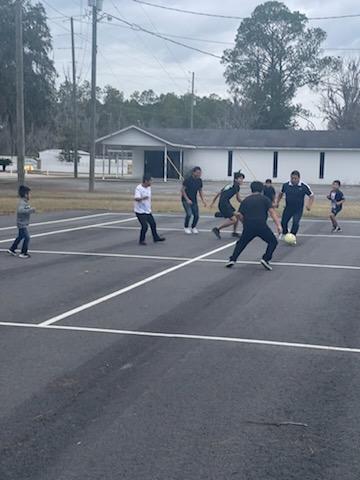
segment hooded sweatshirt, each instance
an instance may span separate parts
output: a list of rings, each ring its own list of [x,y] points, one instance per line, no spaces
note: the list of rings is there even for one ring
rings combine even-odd
[[[17,227],[20,228],[25,228],[29,226],[30,219],[30,215],[35,212],[35,209],[31,207],[28,200],[22,197],[19,201],[17,208]]]

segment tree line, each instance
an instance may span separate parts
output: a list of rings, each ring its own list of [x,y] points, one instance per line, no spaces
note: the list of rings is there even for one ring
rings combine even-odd
[[[346,59],[324,55],[323,44],[326,38],[326,32],[319,28],[311,28],[305,15],[291,10],[282,2],[270,1],[257,6],[251,15],[241,22],[236,34],[234,48],[225,50],[221,61],[224,66],[224,79],[231,95],[227,100],[215,94],[195,97],[194,124],[195,128],[250,128],[271,129],[299,128],[299,118],[311,120],[311,113],[305,110],[301,104],[293,103],[299,89],[306,86],[317,92],[320,98],[318,107],[329,129],[358,129],[360,114],[360,62],[356,59]],[[69,78],[56,87],[57,72],[51,59],[52,41],[44,7],[40,2],[34,5],[28,0],[24,0],[24,49],[25,113],[27,154],[35,154],[44,148],[59,148],[69,152],[73,147],[72,108],[72,85]],[[97,134],[102,136],[131,124],[150,128],[161,127],[187,128],[190,124],[190,107],[192,99],[191,94],[177,95],[171,92],[156,94],[153,90],[135,91],[128,97],[111,85],[97,90]],[[0,153],[15,153],[16,124],[15,59],[15,11],[13,0],[0,0]],[[79,138],[79,147],[86,151],[89,147],[90,86],[86,81],[77,86]]]

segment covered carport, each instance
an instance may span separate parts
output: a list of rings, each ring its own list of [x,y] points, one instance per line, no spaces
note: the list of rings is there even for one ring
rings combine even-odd
[[[137,178],[141,178],[145,172],[156,178],[162,178],[165,182],[169,179],[180,179],[183,177],[184,155],[184,150],[190,147],[179,144],[176,144],[165,139],[156,136],[136,126],[131,126],[103,137],[97,140],[97,152],[102,155],[105,162],[110,166],[110,163],[114,158],[118,160],[124,158],[123,152],[132,152],[132,177]]]

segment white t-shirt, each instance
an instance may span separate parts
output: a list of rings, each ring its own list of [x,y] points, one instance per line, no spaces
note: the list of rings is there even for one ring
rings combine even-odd
[[[139,201],[135,201],[134,204],[134,209],[135,213],[142,214],[150,214],[151,212],[151,187],[145,187],[141,184],[140,184],[136,187],[135,192],[135,199],[139,198],[148,197],[146,200]]]

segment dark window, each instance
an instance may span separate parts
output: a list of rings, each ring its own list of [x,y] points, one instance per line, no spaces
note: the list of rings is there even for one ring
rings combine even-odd
[[[278,174],[278,152],[276,151],[274,152],[273,153],[273,178],[277,178]]]
[[[231,177],[233,173],[233,151],[228,151],[228,176]]]
[[[320,161],[319,174],[319,178],[322,179],[324,178],[325,164],[325,152],[320,152]]]

